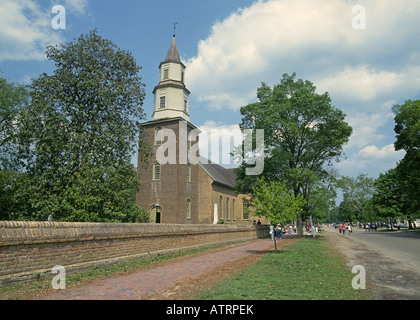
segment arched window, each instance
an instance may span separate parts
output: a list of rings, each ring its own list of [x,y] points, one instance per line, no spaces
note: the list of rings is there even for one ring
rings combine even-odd
[[[226,201],[226,220],[230,220],[230,213],[229,208],[230,210],[229,205],[230,205],[229,198],[227,198]]]
[[[189,163],[187,166],[187,182],[191,182],[191,166]]]
[[[223,198],[224,197],[220,196],[219,201],[219,209],[218,207],[219,214],[218,212],[219,216],[219,220],[223,219]]]
[[[155,131],[155,145],[162,145],[162,130],[161,128],[157,128]]]
[[[187,199],[186,208],[186,217],[189,221],[191,218],[191,203],[190,199]]]
[[[153,180],[155,181],[159,181],[161,178],[161,165],[157,162],[156,161],[153,165]]]
[[[242,219],[244,220],[248,220],[250,219],[249,206],[249,202],[247,200],[243,199],[243,206]]]
[[[232,220],[236,220],[236,217],[235,208],[236,210],[235,205],[235,199],[233,199],[232,202]]]

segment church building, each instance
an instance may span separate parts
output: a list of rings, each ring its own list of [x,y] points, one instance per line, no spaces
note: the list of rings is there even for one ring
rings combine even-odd
[[[147,158],[139,150],[138,164],[139,190],[136,195],[136,204],[151,212],[151,223],[192,224],[212,224],[220,222],[239,224],[252,224],[254,220],[259,221],[258,217],[252,217],[252,210],[248,210],[249,206],[249,196],[235,193],[236,177],[233,169],[228,169],[213,163],[197,154],[198,150],[198,137],[199,129],[190,122],[189,91],[185,84],[186,65],[181,61],[174,34],[165,60],[159,64],[159,83],[153,90],[154,98],[152,120],[140,124],[140,139],[153,149],[152,155]],[[201,161],[191,161],[197,159]]]

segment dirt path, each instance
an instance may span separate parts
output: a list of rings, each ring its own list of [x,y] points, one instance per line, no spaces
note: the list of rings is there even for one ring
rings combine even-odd
[[[237,260],[228,262],[217,266],[209,271],[202,274],[187,281],[176,283],[166,290],[158,293],[150,297],[150,300],[185,300],[191,298],[195,293],[216,283],[226,276],[239,272],[248,267],[249,267],[258,261],[265,255],[274,250],[271,240],[268,240],[272,248],[258,252]],[[299,240],[294,238],[284,238],[280,241],[277,240],[277,250],[281,250]]]
[[[128,274],[101,280],[87,285],[68,289],[38,298],[45,300],[116,300],[187,299],[191,294],[200,289],[211,285],[226,276],[241,270],[262,258],[266,254],[274,249],[272,239],[263,239],[237,245],[229,246],[220,249],[167,261],[167,263],[155,265],[151,267]],[[282,239],[278,244],[278,250],[289,244],[293,243],[296,239]]]
[[[325,228],[323,235],[337,250],[343,254],[350,268],[357,265],[365,266],[367,285],[374,299],[379,300],[420,300],[420,273],[412,268],[406,266],[400,262],[385,256],[379,252],[372,249],[361,243],[351,240],[351,237],[343,236],[331,229]]]

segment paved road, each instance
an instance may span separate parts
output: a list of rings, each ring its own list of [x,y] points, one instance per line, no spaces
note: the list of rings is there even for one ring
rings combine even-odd
[[[355,229],[352,235],[341,235],[335,230],[331,228],[326,228],[325,236],[329,239],[336,248],[343,253],[350,268],[357,266],[364,266],[366,273],[366,279],[370,293],[375,300],[420,300],[420,292],[419,235],[412,232],[366,232],[361,230]]]
[[[382,254],[398,261],[409,267],[413,268],[420,272],[420,234],[415,232],[393,231],[387,231],[367,232],[355,227],[351,236],[346,235],[355,241],[361,243]]]

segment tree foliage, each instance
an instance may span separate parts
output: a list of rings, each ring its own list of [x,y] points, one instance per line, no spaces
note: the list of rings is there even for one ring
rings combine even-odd
[[[138,121],[145,117],[141,106],[144,99],[144,86],[138,73],[140,69],[131,53],[120,49],[110,41],[103,38],[95,30],[66,44],[49,46],[46,51],[48,59],[53,61],[56,67],[51,76],[45,73],[34,79],[30,87],[31,103],[22,113],[18,125],[19,134],[18,139],[20,165],[24,167],[27,177],[27,185],[19,193],[28,195],[29,211],[25,213],[27,219],[44,220],[51,214],[55,220],[68,221],[135,221],[144,212],[132,202],[132,194],[137,188],[138,184],[136,170],[130,162],[138,142]]]
[[[370,221],[372,214],[369,210],[368,201],[372,198],[374,191],[374,179],[365,174],[360,174],[356,177],[350,177],[342,176],[337,182],[337,187],[341,189],[343,193],[343,201],[340,207],[340,214],[344,221],[352,222],[355,221]]]
[[[404,150],[406,153],[404,157],[398,164],[396,170],[396,178],[398,179],[401,190],[403,194],[404,201],[408,203],[405,213],[407,217],[415,216],[420,214],[420,100],[412,101],[408,100],[404,105],[394,105],[395,119],[396,124],[394,130],[396,134],[395,150]]]
[[[278,181],[271,181],[267,182],[264,177],[257,179],[257,183],[253,190],[252,204],[255,209],[255,214],[258,216],[264,216],[265,217],[274,224],[284,224],[296,220],[298,214],[302,209],[305,203],[305,201],[302,195],[295,196],[290,190],[284,182]]]
[[[402,196],[402,191],[400,186],[398,182],[396,169],[390,169],[385,173],[381,173],[379,177],[375,181],[375,193],[373,196],[373,202],[374,208],[377,214],[380,218],[388,221],[393,220],[398,217],[402,216],[406,206]]]
[[[29,99],[29,94],[27,89],[25,86],[12,83],[3,78],[0,78],[0,169],[10,169],[14,167],[13,147],[16,140],[17,130],[16,125],[19,120],[19,114],[21,110],[27,106]]]
[[[296,74],[290,75],[284,74],[280,83],[271,88],[264,83],[257,90],[258,102],[241,107],[242,120],[240,127],[242,131],[246,129],[264,129],[265,156],[264,161],[264,171],[262,175],[268,181],[285,181],[296,196],[304,194],[304,189],[308,189],[308,181],[290,178],[300,170],[308,170],[320,178],[324,178],[327,173],[326,167],[330,165],[342,155],[344,144],[348,142],[352,129],[345,121],[345,114],[339,109],[332,106],[330,97],[328,93],[318,94],[314,85],[309,81],[295,80]],[[246,175],[245,170],[247,166],[244,162],[237,171],[238,175],[238,192],[251,192],[257,181],[256,177]],[[306,217],[301,215],[298,226],[300,235],[302,232],[301,220]]]

